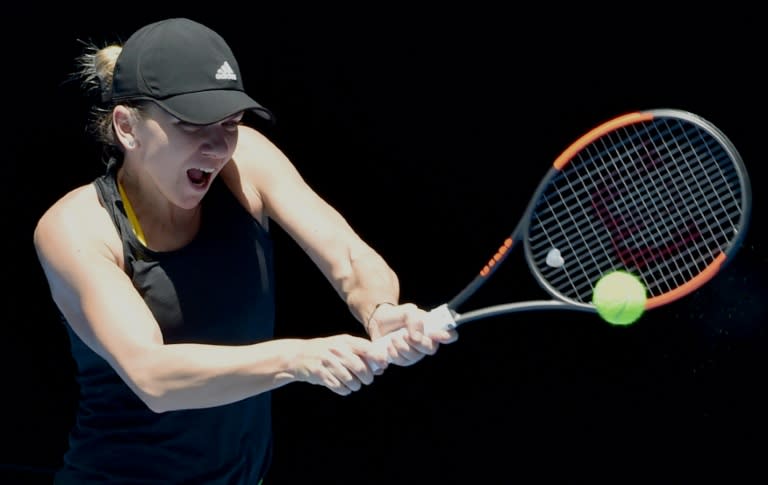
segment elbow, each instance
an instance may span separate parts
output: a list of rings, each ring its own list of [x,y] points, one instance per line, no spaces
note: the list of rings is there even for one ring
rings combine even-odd
[[[157,398],[152,396],[142,395],[144,396],[139,396],[142,401],[147,407],[151,411],[157,414],[161,414],[172,410],[163,399]]]
[[[151,411],[158,414],[164,413],[171,410],[170,406],[168,405],[168,401],[163,394],[164,393],[156,392],[153,388],[141,387],[134,391],[139,398],[147,407]]]
[[[172,410],[169,401],[167,389],[164,389],[162,385],[148,373],[145,372],[140,375],[135,375],[130,379],[126,380],[129,386],[137,397],[153,412],[159,414]]]
[[[174,395],[178,390],[174,388],[174,382],[168,374],[161,346],[156,346],[132,353],[122,359],[113,359],[112,365],[128,387],[151,411],[158,414],[177,409],[173,405]]]

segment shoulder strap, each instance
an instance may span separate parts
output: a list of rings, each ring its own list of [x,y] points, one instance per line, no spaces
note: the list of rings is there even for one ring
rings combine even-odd
[[[119,166],[115,159],[111,159],[108,164],[106,173],[94,180],[94,184],[96,191],[101,203],[109,215],[122,241],[124,256],[124,265],[127,272],[131,273],[132,262],[138,259],[142,259],[143,252],[141,246],[134,243],[132,238],[133,230],[128,216],[127,209],[121,197],[117,182],[117,169]]]

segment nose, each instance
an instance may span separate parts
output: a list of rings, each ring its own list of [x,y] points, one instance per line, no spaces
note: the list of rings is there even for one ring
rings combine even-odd
[[[202,154],[207,157],[219,159],[229,157],[231,148],[234,146],[234,135],[219,124],[214,124],[205,127],[201,149]]]

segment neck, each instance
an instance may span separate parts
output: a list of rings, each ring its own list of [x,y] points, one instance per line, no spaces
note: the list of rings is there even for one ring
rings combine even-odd
[[[199,204],[191,209],[180,208],[167,199],[156,187],[152,181],[142,180],[140,176],[124,166],[118,171],[117,180],[122,188],[135,216],[136,222],[140,227],[144,239],[143,243],[153,250],[171,250],[176,249],[188,243],[197,233],[200,223],[201,208]]]

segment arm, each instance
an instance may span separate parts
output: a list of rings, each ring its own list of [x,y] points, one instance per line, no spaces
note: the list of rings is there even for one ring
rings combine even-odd
[[[229,403],[297,381],[323,385],[340,394],[347,394],[372,381],[372,373],[363,358],[369,347],[367,340],[347,335],[311,340],[279,340],[237,347],[190,344],[165,345],[157,322],[123,270],[121,243],[108,216],[99,203],[93,187],[86,187],[66,196],[45,213],[38,223],[34,235],[35,248],[48,281],[53,299],[79,337],[110,364],[133,391],[154,411],[208,407]]]
[[[399,283],[396,275],[383,259],[355,233],[344,218],[308,186],[284,154],[259,132],[241,125],[237,148],[232,161],[226,166],[221,175],[238,198],[254,216],[260,219],[268,217],[274,220],[295,240],[322,272],[359,321],[364,324],[371,315],[376,305],[381,302],[397,302],[399,297]]]
[[[405,326],[411,330],[406,338],[396,340],[395,348],[390,349],[393,362],[406,365],[436,351],[439,343],[453,341],[456,333],[444,332],[427,337],[420,333],[426,313],[411,304],[399,305],[399,282],[395,273],[382,257],[360,238],[338,211],[332,207],[310,188],[284,154],[265,137],[251,128],[241,126],[237,150],[222,175],[234,193],[255,217],[269,217],[275,220],[300,246],[319,268],[348,306],[355,318],[363,324],[371,337],[375,338]],[[387,302],[393,305],[378,305]]]

